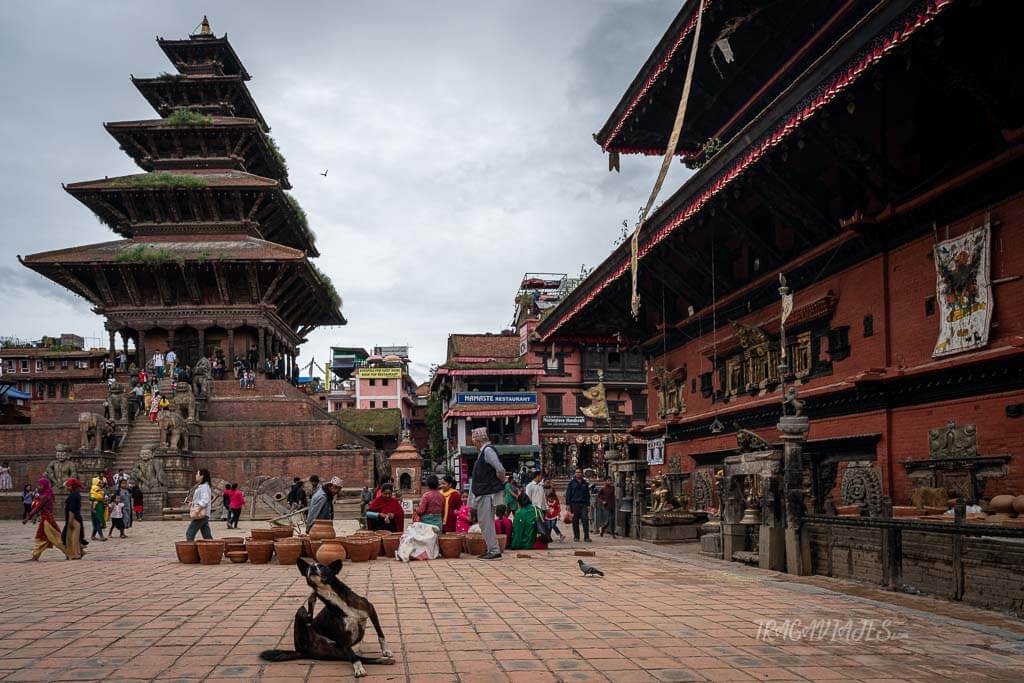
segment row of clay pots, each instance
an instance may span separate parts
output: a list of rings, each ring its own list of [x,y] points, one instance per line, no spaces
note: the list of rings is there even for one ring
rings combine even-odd
[[[1015,496],[1007,494],[994,496],[990,501],[989,506],[991,513],[1007,515],[1011,513],[1011,511],[1024,516],[1024,495],[1019,495]]]
[[[241,537],[226,537],[218,539],[203,539],[195,541],[180,541],[175,544],[177,556],[180,562],[188,564],[200,563],[212,565],[220,564],[225,556],[231,561],[237,563],[248,561],[254,564],[263,564],[268,562],[275,552],[275,543],[283,543],[284,564],[293,564],[302,552],[304,546],[301,538],[292,539],[294,531],[292,527],[272,527],[268,529],[252,529],[250,539],[246,540]]]

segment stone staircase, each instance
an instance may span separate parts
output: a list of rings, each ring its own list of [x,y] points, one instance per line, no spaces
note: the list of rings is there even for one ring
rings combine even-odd
[[[121,444],[116,454],[115,471],[122,469],[129,474],[138,461],[139,452],[143,446],[159,443],[160,437],[158,423],[148,421],[148,413],[141,413],[134,421],[130,423],[127,435]]]

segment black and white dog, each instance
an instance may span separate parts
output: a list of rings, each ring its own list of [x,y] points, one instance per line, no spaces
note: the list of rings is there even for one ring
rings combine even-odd
[[[297,565],[313,592],[296,613],[294,625],[294,650],[266,650],[259,654],[263,660],[274,662],[302,659],[352,661],[355,677],[367,675],[363,663],[380,664],[395,664],[394,656],[386,641],[375,609],[367,599],[355,593],[337,578],[343,563],[339,559],[328,566],[300,558]],[[377,634],[382,656],[376,657],[359,655],[353,649],[364,637],[367,619],[371,622]],[[318,596],[325,606],[314,618],[313,614]]]

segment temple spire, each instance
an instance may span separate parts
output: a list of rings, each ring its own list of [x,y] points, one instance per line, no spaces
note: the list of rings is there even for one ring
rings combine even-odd
[[[213,36],[212,30],[210,24],[206,15],[204,15],[202,20],[199,26],[199,33],[193,35],[206,36]]]

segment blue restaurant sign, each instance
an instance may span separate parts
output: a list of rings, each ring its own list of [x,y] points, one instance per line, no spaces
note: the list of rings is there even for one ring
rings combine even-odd
[[[537,394],[534,392],[461,392],[456,394],[456,403],[464,405],[481,405],[479,404],[490,405],[527,404],[537,403]]]

